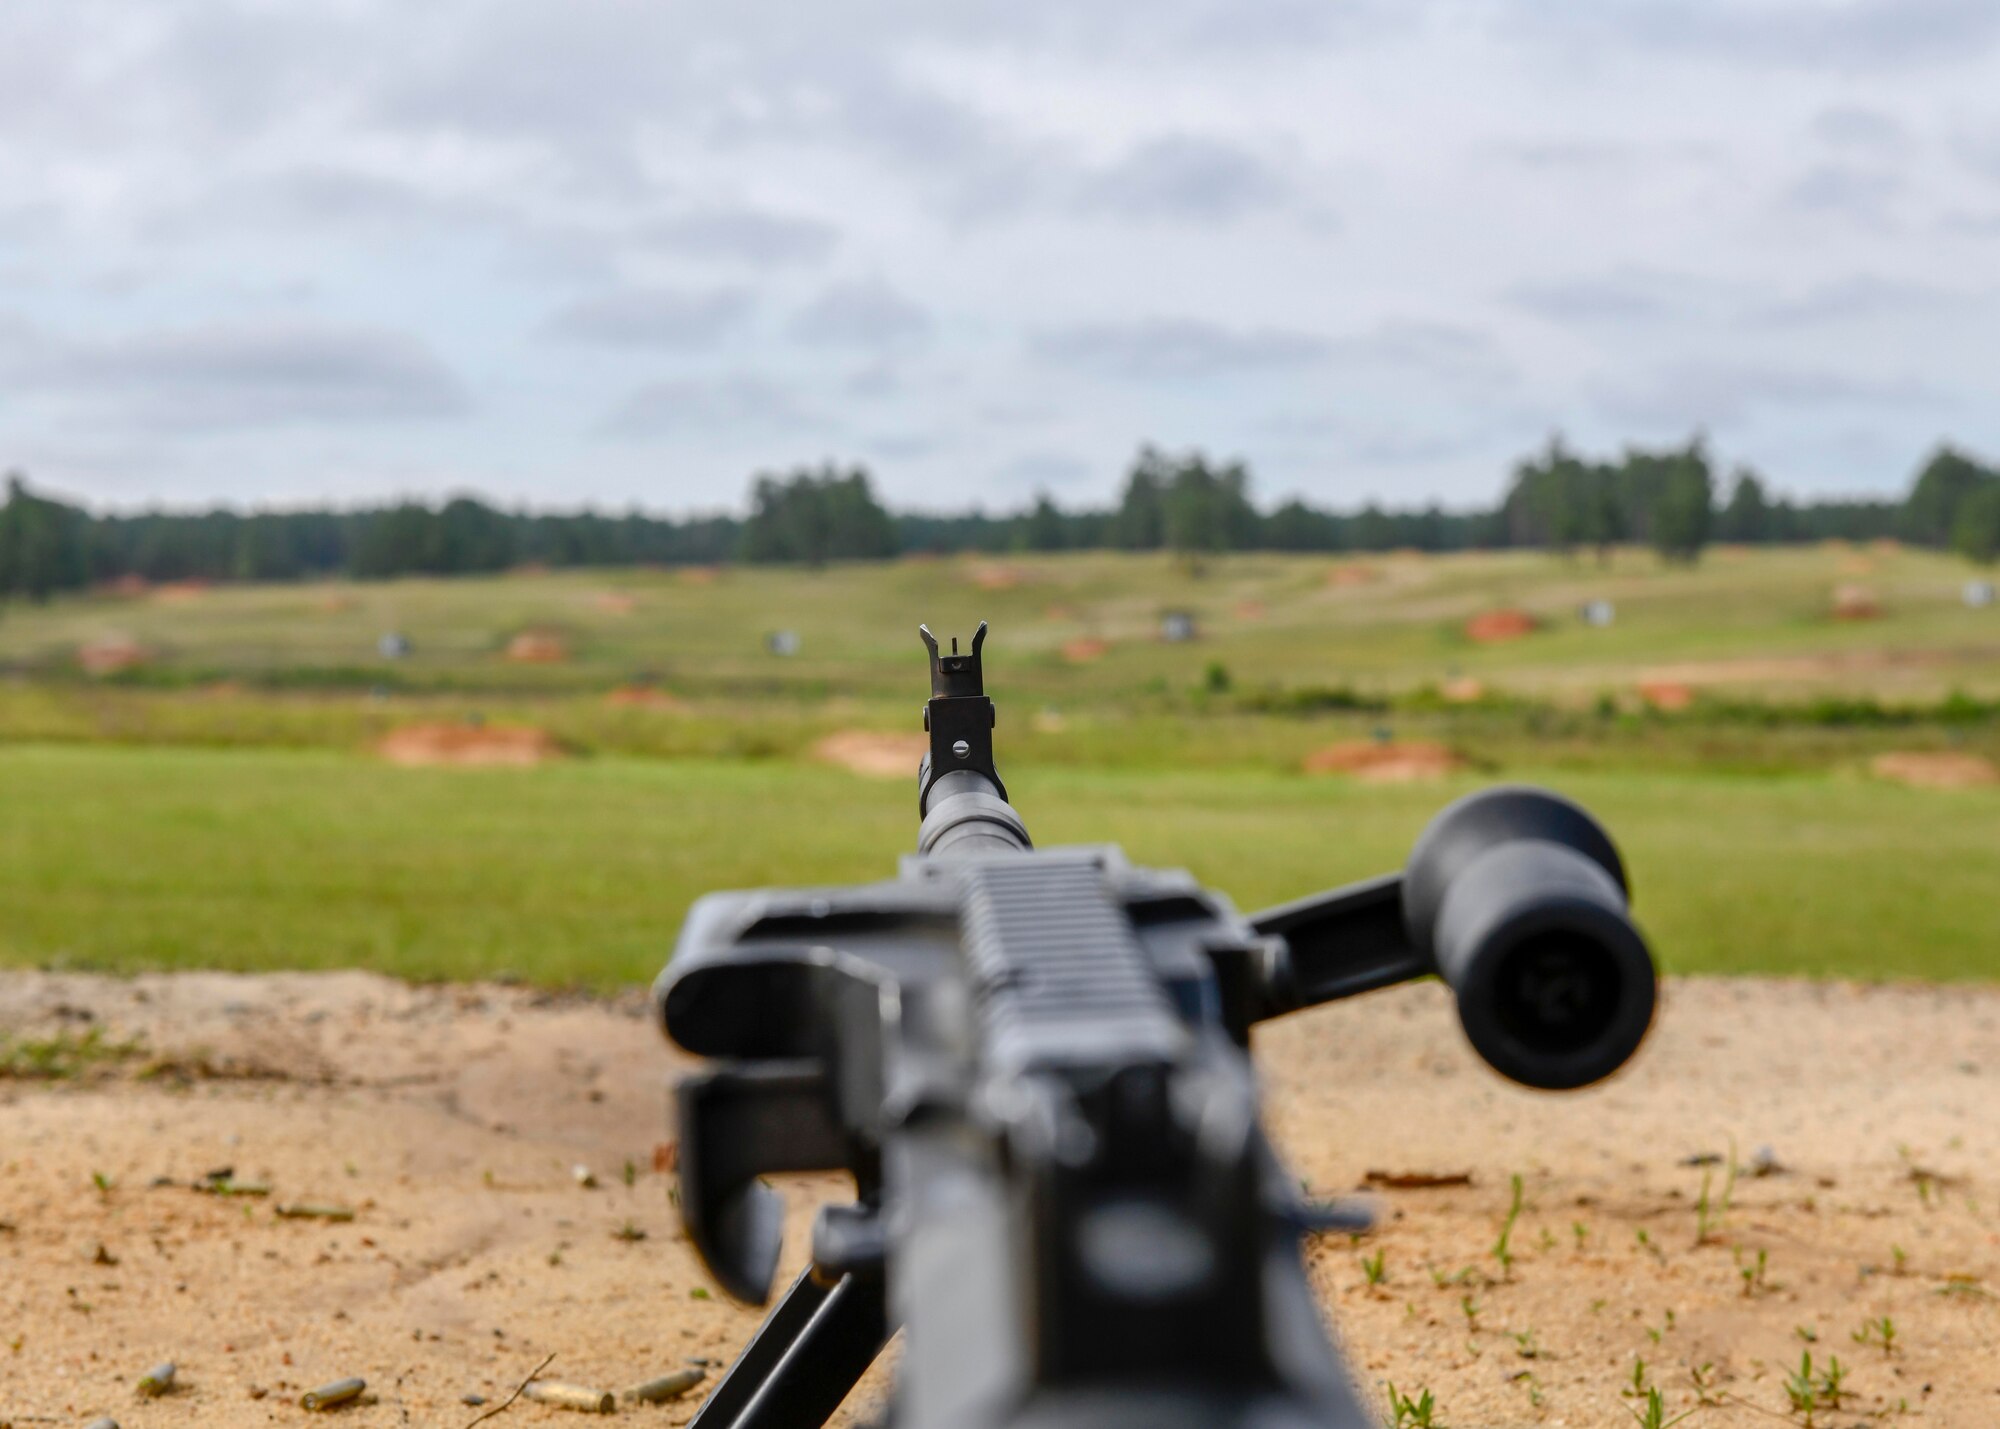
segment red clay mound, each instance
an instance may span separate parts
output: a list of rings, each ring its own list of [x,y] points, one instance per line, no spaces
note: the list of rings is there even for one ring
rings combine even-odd
[[[1879,618],[1883,612],[1878,596],[1869,586],[1855,584],[1845,584],[1836,588],[1832,597],[1832,613],[1834,618],[1840,620],[1863,620]]]
[[[1467,638],[1476,643],[1499,643],[1519,639],[1533,633],[1537,626],[1533,616],[1524,611],[1504,608],[1480,613],[1466,622],[1464,632]]]
[[[928,748],[927,741],[923,735],[861,730],[845,730],[828,735],[812,747],[813,758],[865,777],[913,779]]]
[[[1640,682],[1638,689],[1641,698],[1654,709],[1666,712],[1675,712],[1687,709],[1694,703],[1694,692],[1688,685],[1676,681],[1660,679],[1648,679]]]
[[[1475,703],[1486,697],[1487,685],[1475,677],[1461,676],[1446,680],[1439,688],[1439,694],[1446,701],[1452,703]]]
[[[968,569],[966,577],[973,585],[982,590],[997,591],[1013,589],[1021,584],[1024,578],[1024,572],[1017,566],[981,562],[974,564]]]
[[[76,657],[79,666],[88,674],[101,677],[114,674],[146,664],[150,657],[148,651],[130,636],[108,635],[93,639],[78,647]]]
[[[525,632],[514,637],[506,647],[505,658],[509,661],[519,663],[560,663],[569,659],[569,650],[561,637],[547,632]]]
[[[646,686],[625,686],[608,691],[605,702],[613,707],[643,709],[668,713],[681,712],[686,708],[682,701],[666,691]]]
[[[712,585],[719,579],[720,571],[712,566],[694,566],[681,569],[676,577],[683,584],[703,587]]]
[[[100,583],[97,587],[98,592],[107,596],[126,598],[142,597],[150,591],[151,583],[144,577],[136,574],[128,573],[105,582]]]
[[[1267,613],[1266,605],[1261,600],[1242,600],[1233,607],[1233,615],[1240,620],[1250,621],[1263,619]]]
[[[352,597],[341,593],[328,593],[318,598],[314,603],[314,609],[323,614],[340,614],[352,609],[355,603]]]
[[[591,599],[595,609],[607,614],[624,615],[633,613],[637,606],[637,598],[627,592],[600,592]]]
[[[1087,663],[1100,659],[1110,651],[1109,642],[1095,637],[1080,637],[1064,643],[1060,652],[1063,659],[1071,663]]]
[[[1351,741],[1325,747],[1307,756],[1302,768],[1310,774],[1343,774],[1368,783],[1418,782],[1441,779],[1464,767],[1465,761],[1444,745],[1418,741],[1405,742]]]
[[[1326,579],[1326,585],[1336,588],[1354,588],[1372,584],[1380,578],[1375,568],[1365,565],[1342,565],[1329,570]]]
[[[184,603],[200,599],[207,594],[212,583],[205,579],[198,578],[160,584],[152,588],[151,599],[161,603]]]
[[[1870,763],[1871,772],[1879,778],[1916,787],[1950,789],[1991,786],[2000,783],[2000,771],[1989,759],[1970,753],[1941,751],[1937,752],[1890,752],[1878,756]]]
[[[437,723],[407,726],[388,733],[375,747],[379,757],[402,766],[534,766],[559,757],[562,751],[554,737],[542,729],[525,726],[491,726],[460,723]]]

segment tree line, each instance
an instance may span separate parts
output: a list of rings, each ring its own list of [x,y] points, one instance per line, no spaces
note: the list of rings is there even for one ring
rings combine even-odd
[[[1227,551],[1353,552],[1521,547],[1604,552],[1619,543],[1646,542],[1672,560],[1694,560],[1708,542],[1770,543],[1891,538],[1958,551],[1980,563],[2000,559],[2000,472],[1951,447],[1941,447],[1919,468],[1904,499],[1792,502],[1772,495],[1758,473],[1738,466],[1722,484],[1702,440],[1658,450],[1630,448],[1614,458],[1587,459],[1558,438],[1514,466],[1499,503],[1490,510],[1325,510],[1295,498],[1264,511],[1255,504],[1246,465],[1145,446],[1132,463],[1115,506],[1064,508],[1045,493],[1023,510],[1001,514],[892,512],[883,505],[865,468],[830,465],[753,477],[747,516],[672,518],[641,513],[508,511],[469,496],[350,510],[93,513],[9,478],[0,517],[0,594],[43,599],[56,592],[133,576],[150,582],[361,578],[494,572],[529,564],[556,567],[712,564],[728,561],[816,564],[918,553],[1168,549],[1192,557]]]

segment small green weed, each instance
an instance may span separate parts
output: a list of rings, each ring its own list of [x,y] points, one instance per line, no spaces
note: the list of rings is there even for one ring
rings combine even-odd
[[[1642,1356],[1635,1356],[1635,1361],[1629,1385],[1621,1391],[1621,1397],[1643,1399],[1649,1390],[1647,1363]]]
[[[1690,1417],[1702,1406],[1699,1404],[1671,1418],[1667,1417],[1663,1395],[1657,1387],[1647,1389],[1640,1407],[1626,1406],[1628,1413],[1642,1429],[1669,1429]]]
[[[1878,1344],[1886,1357],[1894,1355],[1897,1332],[1893,1319],[1886,1314],[1878,1318],[1866,1320],[1850,1336],[1854,1343],[1865,1346]]]
[[[1736,1262],[1738,1275],[1743,1282],[1743,1298],[1752,1298],[1770,1288],[1767,1284],[1768,1250],[1759,1247],[1753,1261],[1746,1261],[1740,1251],[1737,1255]]]
[[[114,1042],[107,1039],[101,1028],[93,1026],[80,1035],[64,1030],[45,1038],[12,1039],[0,1035],[0,1080],[66,1081],[138,1057],[144,1051],[139,1041]]]
[[[1514,1259],[1511,1249],[1511,1236],[1523,1208],[1524,1196],[1524,1182],[1520,1174],[1516,1173],[1510,1177],[1511,1191],[1510,1205],[1491,1253],[1501,1266],[1503,1278],[1511,1278],[1511,1270]]]
[[[1722,1185],[1717,1193],[1712,1189],[1713,1168],[1704,1165],[1700,1190],[1696,1204],[1697,1229],[1696,1245],[1706,1245],[1718,1236],[1726,1220],[1738,1173],[1738,1160],[1735,1140],[1731,1138]]]
[[[1402,1395],[1392,1383],[1387,1386],[1388,1401],[1391,1414],[1390,1429],[1444,1429],[1442,1421],[1436,1418],[1437,1410],[1433,1393],[1427,1387],[1416,1397]]]
[[[1799,1366],[1788,1373],[1783,1385],[1791,1412],[1800,1417],[1808,1429],[1814,1422],[1815,1413],[1821,1409],[1837,1409],[1849,1392],[1844,1387],[1846,1368],[1837,1357],[1830,1357],[1823,1369],[1815,1371],[1811,1351],[1802,1354]]]

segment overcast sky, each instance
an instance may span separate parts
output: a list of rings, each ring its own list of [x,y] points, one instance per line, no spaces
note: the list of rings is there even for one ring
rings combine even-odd
[[[1716,451],[1799,493],[1892,491],[1940,436],[2000,457],[2000,6],[1981,0],[1577,0],[884,4],[748,0],[8,0],[0,9],[0,464],[98,504],[283,503],[476,490],[511,502],[734,506],[751,470],[830,458],[867,462],[892,500],[937,507],[1107,500],[1141,439],[1247,458],[1263,499],[1488,502],[1512,460],[1559,428],[1585,448],[1709,433]]]

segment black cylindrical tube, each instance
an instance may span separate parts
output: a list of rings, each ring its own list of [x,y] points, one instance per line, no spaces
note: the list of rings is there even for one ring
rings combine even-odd
[[[1481,1055],[1500,1072],[1526,1085],[1552,1089],[1578,1088],[1611,1074],[1631,1056],[1649,1028],[1656,1000],[1656,975],[1647,945],[1629,918],[1622,863],[1604,830],[1580,807],[1540,789],[1502,788],[1464,799],[1440,815],[1419,841],[1411,859],[1402,895],[1408,935],[1455,992],[1465,1032]]]
[[[945,773],[931,786],[919,838],[919,853],[935,857],[987,856],[1028,851],[1032,846],[1025,825],[1011,805],[1001,798],[994,784],[980,774],[963,770]]]

